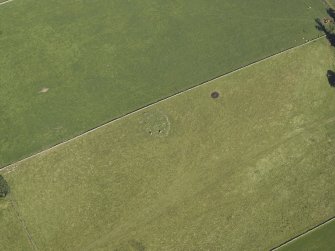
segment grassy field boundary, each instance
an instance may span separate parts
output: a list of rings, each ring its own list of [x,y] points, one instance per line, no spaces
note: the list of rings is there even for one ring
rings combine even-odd
[[[271,249],[270,251],[275,251],[290,244],[298,239],[303,237],[317,230],[323,226],[334,221],[335,221],[335,216],[334,216],[330,218],[309,229],[308,229],[304,232],[294,237],[279,245]]]
[[[329,7],[334,9],[334,5],[328,0],[325,0],[325,2]]]
[[[72,141],[82,137],[95,131],[101,128],[103,128],[113,123],[137,113],[147,109],[155,105],[169,100],[173,98],[196,89],[220,79],[245,69],[266,61],[281,55],[312,43],[325,38],[325,35],[323,35],[318,37],[294,47],[289,48],[268,56],[264,58],[250,63],[227,73],[213,78],[201,83],[186,89],[180,91],[174,94],[155,101],[149,104],[139,108],[135,110],[122,115],[103,124],[99,125],[76,136],[62,142],[58,143],[27,157],[2,167],[0,167],[0,171],[4,171],[9,172],[15,170],[15,165],[23,162],[30,159],[53,150],[58,147],[66,144]]]

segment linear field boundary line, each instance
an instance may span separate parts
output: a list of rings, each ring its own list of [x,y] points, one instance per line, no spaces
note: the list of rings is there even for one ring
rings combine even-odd
[[[332,4],[329,0],[325,0],[325,2],[330,8],[334,9],[334,7],[333,2]]]
[[[11,2],[15,0],[8,0],[4,2],[1,2],[0,5],[3,5]]]
[[[176,97],[194,90],[200,88],[205,85],[210,84],[213,82],[253,66],[271,59],[286,53],[305,46],[312,43],[325,37],[325,34],[309,41],[299,45],[295,46],[289,48],[268,56],[259,60],[252,62],[246,65],[206,81],[196,85],[180,91],[172,95],[159,99],[133,111],[126,113],[111,120],[88,130],[74,137],[53,145],[46,149],[40,151],[34,154],[17,161],[4,166],[0,168],[0,171],[5,171],[11,169],[13,170],[17,164],[21,163],[28,160],[40,155],[48,152],[56,148],[66,144],[84,136],[118,121],[145,110],[155,105],[169,100]]]
[[[290,244],[298,239],[299,239],[313,232],[318,230],[325,225],[330,223],[334,221],[335,221],[335,216],[324,221],[313,227],[298,235],[277,246],[271,249],[270,251],[276,251],[283,247],[284,247]]]

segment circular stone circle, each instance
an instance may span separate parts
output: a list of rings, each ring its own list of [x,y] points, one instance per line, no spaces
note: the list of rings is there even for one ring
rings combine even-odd
[[[215,91],[211,93],[211,97],[214,99],[218,98],[220,96],[219,92]]]

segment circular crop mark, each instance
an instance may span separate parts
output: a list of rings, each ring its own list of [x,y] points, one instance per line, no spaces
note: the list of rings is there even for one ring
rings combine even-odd
[[[151,111],[143,114],[142,119],[141,117],[140,123],[142,124],[143,128],[149,135],[153,136],[164,137],[168,135],[169,134],[170,126],[170,122],[167,116],[163,112],[157,111]]]
[[[220,96],[219,92],[215,91],[211,93],[211,98],[216,99]]]

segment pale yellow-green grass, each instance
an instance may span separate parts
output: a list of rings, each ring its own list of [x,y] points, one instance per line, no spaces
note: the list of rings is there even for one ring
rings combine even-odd
[[[335,90],[327,83],[326,72],[333,67],[332,50],[325,39],[312,43],[220,79],[120,120],[85,136],[21,163],[5,171],[4,175],[11,187],[11,195],[39,250],[258,250],[268,250],[333,215],[335,206]],[[0,250],[14,250],[5,245],[16,232],[10,228],[6,236],[0,236]],[[211,91],[219,91],[219,99],[211,99]],[[1,214],[0,227],[7,218]]]
[[[12,202],[9,200],[0,198],[0,239],[0,250],[13,250],[30,251],[34,251],[30,243],[23,226],[21,224],[20,220],[17,215],[17,212],[14,210]]]

